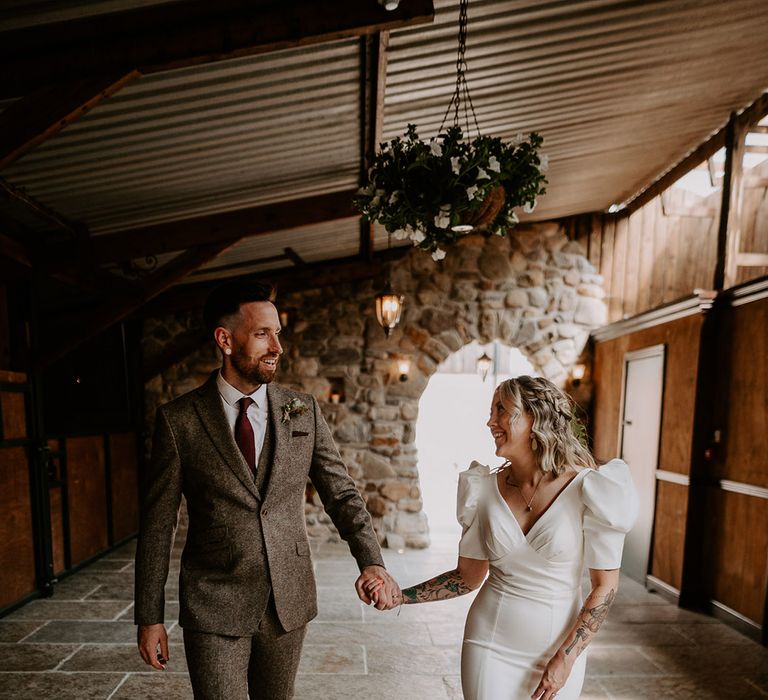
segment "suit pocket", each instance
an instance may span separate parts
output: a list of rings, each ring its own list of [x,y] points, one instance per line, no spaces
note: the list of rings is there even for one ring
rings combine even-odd
[[[309,557],[310,555],[310,547],[308,542],[304,541],[297,541],[296,544],[296,551],[298,556],[302,556]]]
[[[304,437],[309,435],[309,433],[308,432],[300,431],[292,431],[292,437]]]

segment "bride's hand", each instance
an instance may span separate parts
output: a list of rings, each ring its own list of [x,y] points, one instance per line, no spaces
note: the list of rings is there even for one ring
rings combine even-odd
[[[376,603],[378,602],[378,592],[384,587],[385,583],[380,577],[375,577],[366,581],[363,587],[369,597]]]
[[[548,663],[546,667],[539,683],[531,697],[534,700],[551,700],[555,698],[560,689],[564,686],[571,671],[572,662],[567,661],[559,651]]]

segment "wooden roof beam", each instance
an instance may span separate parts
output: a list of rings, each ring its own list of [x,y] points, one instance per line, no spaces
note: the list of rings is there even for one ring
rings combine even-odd
[[[360,157],[361,168],[359,182],[362,187],[368,180],[368,170],[372,163],[382,137],[384,97],[385,90],[389,40],[389,32],[382,32],[362,37],[360,41],[361,65],[360,86],[360,116],[361,120]],[[360,227],[360,257],[370,261],[374,250],[374,224],[361,216]]]
[[[121,294],[111,300],[106,301],[94,312],[77,317],[61,319],[56,329],[48,329],[56,332],[56,342],[45,343],[45,352],[35,361],[35,369],[41,370],[49,366],[83,343],[89,340],[126,317],[185,277],[191,272],[215,257],[235,243],[238,239],[228,239],[190,249],[171,260],[154,273],[145,279],[139,294]]]
[[[114,94],[139,75],[138,71],[132,70],[127,72],[58,83],[36,91],[28,96],[13,103],[0,113],[0,170],[5,169],[22,156],[90,111],[106,98]]]
[[[23,95],[34,89],[76,76],[87,76],[137,69],[144,74],[335,40],[431,22],[434,17],[433,0],[406,0],[395,11],[387,11],[375,0],[334,0],[330,2],[310,2],[306,0],[266,0],[258,3],[253,0],[189,0],[182,2],[167,3],[0,33],[0,64],[5,68],[0,77],[0,98]]]
[[[352,217],[356,215],[351,203],[354,190],[337,192],[275,203],[177,221],[163,223],[117,233],[92,236],[85,245],[75,249],[71,246],[50,249],[45,263],[48,270],[65,269],[83,258],[96,265],[123,261],[182,250],[227,239],[249,237],[301,226]]]

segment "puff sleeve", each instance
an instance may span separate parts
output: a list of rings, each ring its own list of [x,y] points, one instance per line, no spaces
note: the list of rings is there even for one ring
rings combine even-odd
[[[482,540],[479,521],[477,514],[482,492],[490,471],[489,467],[473,461],[468,469],[459,474],[457,501],[457,519],[462,526],[463,532],[459,545],[459,556],[482,560],[488,559]]]
[[[593,569],[615,569],[620,567],[625,534],[633,527],[638,511],[638,500],[628,465],[621,460],[615,459],[595,470],[591,470],[584,477],[582,487],[582,497],[585,508],[583,517],[584,531],[584,559],[586,567]]]

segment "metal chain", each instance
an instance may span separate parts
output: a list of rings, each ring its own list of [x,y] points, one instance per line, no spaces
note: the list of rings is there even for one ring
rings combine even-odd
[[[467,108],[468,104],[472,115],[476,131],[480,135],[480,130],[466,79],[467,64],[465,59],[468,18],[467,14],[468,0],[460,0],[459,9],[459,20],[458,43],[456,66],[456,82],[455,89],[439,129],[440,133],[452,108],[454,112],[453,126],[459,127],[460,118],[460,108],[464,95],[463,106],[467,136],[470,130],[469,115]]]

